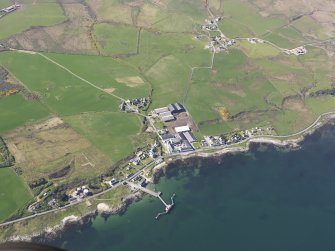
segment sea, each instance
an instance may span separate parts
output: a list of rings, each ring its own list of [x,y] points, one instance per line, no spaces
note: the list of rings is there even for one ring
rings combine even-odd
[[[163,216],[158,221],[154,218],[158,212],[164,211],[164,207],[158,199],[146,196],[140,201],[132,204],[123,215],[112,216],[106,219],[99,216],[91,224],[81,229],[65,231],[61,238],[49,243],[70,251],[86,251],[99,250],[103,251],[154,250],[162,251],[209,250],[238,251],[327,251],[335,250],[335,126],[326,126],[311,135],[307,136],[298,149],[289,149],[266,144],[252,144],[249,152],[229,154],[219,157],[203,159],[197,158],[173,163],[155,186],[155,189],[163,192],[164,199],[168,201],[174,192],[176,205],[169,215]]]

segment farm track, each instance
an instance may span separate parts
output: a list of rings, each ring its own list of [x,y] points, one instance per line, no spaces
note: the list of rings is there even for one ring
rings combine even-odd
[[[50,62],[56,65],[69,73],[75,77],[86,83],[95,88],[105,93],[118,99],[122,101],[125,101],[125,99],[121,97],[107,91],[100,87],[85,79],[76,74],[69,69],[62,65],[50,58],[41,53],[36,53],[41,56]]]

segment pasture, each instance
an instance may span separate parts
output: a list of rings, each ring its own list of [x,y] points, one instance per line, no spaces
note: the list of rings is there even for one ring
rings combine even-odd
[[[28,101],[24,99],[22,95],[15,95],[13,96],[0,98],[0,135],[6,132],[23,125],[27,123],[33,123],[47,117],[49,115],[49,111],[41,102],[37,101]],[[13,107],[16,107],[14,112]]]
[[[141,133],[142,119],[132,114],[108,112],[102,112],[98,113],[87,113],[74,116],[64,117],[65,121],[69,123],[78,133],[89,140],[93,145],[107,156],[114,162],[116,162],[126,157],[131,154],[138,143],[133,141],[133,138],[137,135]]]
[[[67,166],[70,166],[70,172],[66,175],[60,176],[58,180],[63,180],[70,181],[76,178],[85,178],[100,174],[108,168],[111,163],[111,161],[94,147],[88,140],[82,137],[60,119],[55,117],[48,120],[32,125],[18,128],[5,135],[5,139],[9,149],[14,156],[16,161],[16,166],[21,168],[22,172],[22,176],[28,183],[39,178],[43,178],[48,179],[49,176]]]
[[[129,55],[137,52],[137,43],[138,39],[139,31],[138,29],[130,26],[109,24],[105,23],[101,23],[94,26],[93,34],[100,50],[105,55],[118,55],[122,56],[125,55]]]
[[[5,8],[11,5],[12,5],[12,1],[10,0],[2,0],[0,3],[0,9]]]
[[[10,70],[13,74],[31,90],[40,93],[43,98],[43,103],[53,112],[63,116],[73,115],[82,112],[114,111],[118,111],[119,100],[105,92],[97,89],[67,72],[67,71],[47,60],[39,55],[34,55],[12,52],[0,53],[0,63]],[[84,78],[92,82],[99,87],[108,89],[112,87],[116,90],[114,93],[126,99],[130,98],[143,97],[148,96],[151,87],[146,83],[131,87],[116,81],[116,78],[139,76],[139,72],[123,63],[110,58],[105,58],[93,56],[70,56],[58,54],[48,54],[52,59],[68,68],[75,73]]]
[[[250,58],[254,58],[273,57],[279,55],[280,51],[279,49],[270,44],[266,43],[264,43],[252,44],[247,41],[241,41],[237,43],[237,44],[246,55]]]
[[[18,3],[22,3],[22,7],[16,11],[7,15],[0,20],[0,39],[8,38],[13,35],[17,34],[26,30],[33,26],[49,26],[61,23],[67,20],[64,15],[62,10],[56,0],[43,0],[35,2],[31,1],[18,1]],[[6,6],[8,1],[6,0]]]
[[[254,36],[260,36],[265,33],[269,30],[273,30],[282,26],[288,22],[283,19],[274,16],[270,17],[264,17],[258,14],[256,9],[248,3],[243,4],[239,1],[231,0],[224,0],[224,15],[229,18],[234,19],[238,23],[246,27],[251,31]]]
[[[29,192],[21,178],[17,176],[15,172],[10,168],[0,168],[0,197],[1,201],[0,206],[0,222],[2,222],[13,214],[25,204],[33,198],[30,192]]]
[[[186,32],[191,30],[197,22],[200,22],[207,17],[203,2],[199,0],[193,1],[189,0],[185,1],[177,0],[168,0],[163,3],[156,3],[148,1],[138,2],[139,1],[111,0],[106,0],[100,1],[88,0],[87,2],[91,7],[98,17],[98,20],[102,22],[107,22],[120,23],[130,25],[136,25],[166,32]]]
[[[125,99],[129,99],[141,97],[147,97],[151,91],[151,87],[147,81],[141,84],[128,86],[130,85],[120,83],[116,80],[131,77],[141,78],[143,77],[137,68],[120,60],[109,57],[88,56],[80,55],[49,54],[45,54],[49,57],[67,68],[76,74],[102,88],[115,88],[113,93]],[[94,88],[84,83],[88,87],[94,91]],[[112,97],[118,104],[120,101]],[[108,98],[109,102],[112,99]]]

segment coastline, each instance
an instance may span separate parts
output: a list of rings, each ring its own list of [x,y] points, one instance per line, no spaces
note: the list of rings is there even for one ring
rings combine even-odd
[[[70,229],[78,230],[86,226],[89,226],[95,218],[99,215],[107,219],[110,215],[123,214],[131,203],[135,202],[143,198],[144,194],[141,192],[130,192],[127,196],[121,199],[121,203],[114,207],[102,202],[81,216],[70,214],[66,216],[57,224],[51,227],[46,227],[41,230],[25,235],[12,235],[8,238],[0,240],[0,242],[9,241],[22,241],[45,242],[56,239],[61,237],[64,232]],[[150,180],[154,184],[158,182],[160,178],[170,166],[178,161],[184,162],[190,159],[215,158],[222,158],[224,155],[244,152],[248,152],[253,144],[266,144],[286,148],[289,150],[296,150],[301,147],[301,143],[305,140],[307,136],[314,134],[318,130],[328,125],[333,126],[335,125],[334,116],[329,116],[324,121],[320,121],[299,136],[295,138],[284,139],[272,137],[261,136],[247,139],[244,143],[246,145],[235,146],[223,148],[219,148],[212,152],[195,152],[168,159],[152,168],[152,176]],[[4,229],[8,227],[1,227],[0,229]]]

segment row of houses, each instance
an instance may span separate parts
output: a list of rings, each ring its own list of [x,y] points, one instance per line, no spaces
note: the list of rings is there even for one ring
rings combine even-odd
[[[142,110],[146,110],[148,107],[150,103],[150,98],[145,97],[143,98],[137,98],[130,100],[126,100],[121,103],[119,107],[120,111],[123,112],[138,112]]]
[[[6,13],[7,14],[12,12],[18,9],[20,6],[19,4],[15,4],[13,5],[12,5],[6,8],[1,9],[0,12]]]
[[[286,49],[285,48],[284,52],[289,55],[293,54],[297,56],[306,54],[307,53],[307,49],[303,46],[301,46],[290,50]]]

